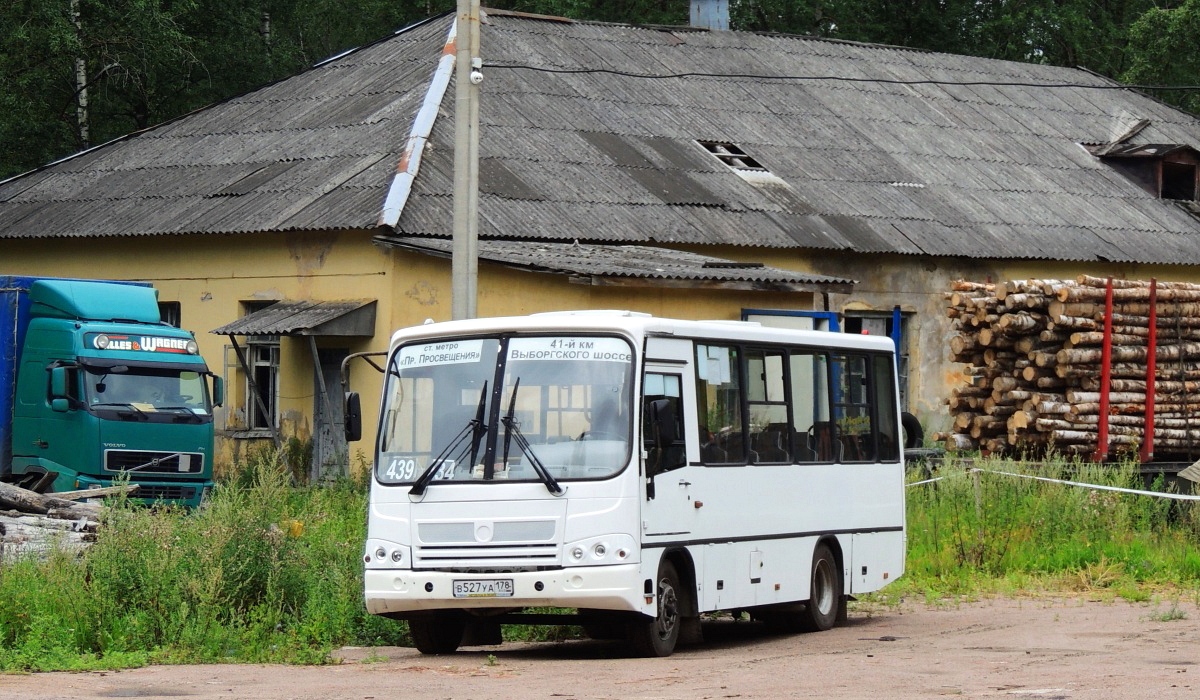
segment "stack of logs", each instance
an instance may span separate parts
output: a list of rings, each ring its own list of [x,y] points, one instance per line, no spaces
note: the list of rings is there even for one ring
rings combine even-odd
[[[79,551],[95,540],[95,533],[101,518],[103,506],[91,503],[80,503],[75,499],[102,497],[120,491],[132,491],[137,485],[127,485],[95,490],[46,495],[0,482],[0,562],[29,556],[44,557],[53,550]]]
[[[1112,324],[1108,418],[1109,445],[1112,452],[1135,451],[1143,442],[1147,397],[1148,340],[1150,333],[1150,281],[1113,280],[1113,313],[1106,313],[1106,279],[1082,276],[1073,281],[1038,279],[1010,281],[1002,285],[958,281],[947,296],[952,327],[957,332],[950,339],[951,361],[965,363],[966,386],[954,390],[948,401],[954,430],[940,435],[948,450],[979,450],[990,453],[1041,453],[1051,448],[1061,453],[1090,454],[1097,450],[1101,408],[1102,364],[1105,324]],[[1200,450],[1200,284],[1156,282],[1156,341],[1153,406],[1155,455],[1179,455],[1192,459]]]

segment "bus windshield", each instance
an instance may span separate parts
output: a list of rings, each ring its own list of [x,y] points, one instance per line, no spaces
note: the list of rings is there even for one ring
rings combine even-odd
[[[417,342],[400,347],[388,361],[375,477],[383,484],[413,484],[414,493],[430,483],[497,481],[544,481],[550,490],[557,480],[604,479],[619,473],[629,462],[632,419],[633,352],[627,340],[611,336],[542,335]]]

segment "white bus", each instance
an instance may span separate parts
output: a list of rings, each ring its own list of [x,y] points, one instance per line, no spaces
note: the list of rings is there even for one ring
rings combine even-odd
[[[769,328],[748,322],[670,320],[632,312],[588,311],[436,323],[401,330],[391,339],[375,452],[365,552],[365,602],[369,612],[407,621],[416,646],[423,653],[450,653],[463,644],[500,643],[500,623],[578,624],[595,637],[625,637],[638,655],[667,656],[680,638],[698,639],[701,613],[736,610],[784,630],[825,630],[844,617],[848,596],[877,590],[902,574],[905,557],[904,466],[893,343],[888,338]],[[347,394],[348,438],[359,437],[358,397]]]

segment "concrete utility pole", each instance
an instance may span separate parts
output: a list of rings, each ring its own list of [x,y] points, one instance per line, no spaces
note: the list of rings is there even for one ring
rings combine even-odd
[[[480,47],[480,0],[458,0],[457,11],[456,48],[455,158],[452,270],[452,316],[454,320],[475,318],[477,314],[478,166],[479,126],[479,85],[482,81]]]

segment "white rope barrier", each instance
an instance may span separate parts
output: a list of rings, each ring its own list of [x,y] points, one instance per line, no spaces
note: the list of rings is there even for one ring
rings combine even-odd
[[[1008,472],[973,468],[965,471],[970,472],[995,474],[1078,487],[1106,491],[1125,493],[1184,501],[1200,501],[1200,495],[1191,495],[1150,491],[1093,484]],[[939,481],[947,477],[937,477],[915,482],[906,485],[911,487]]]

